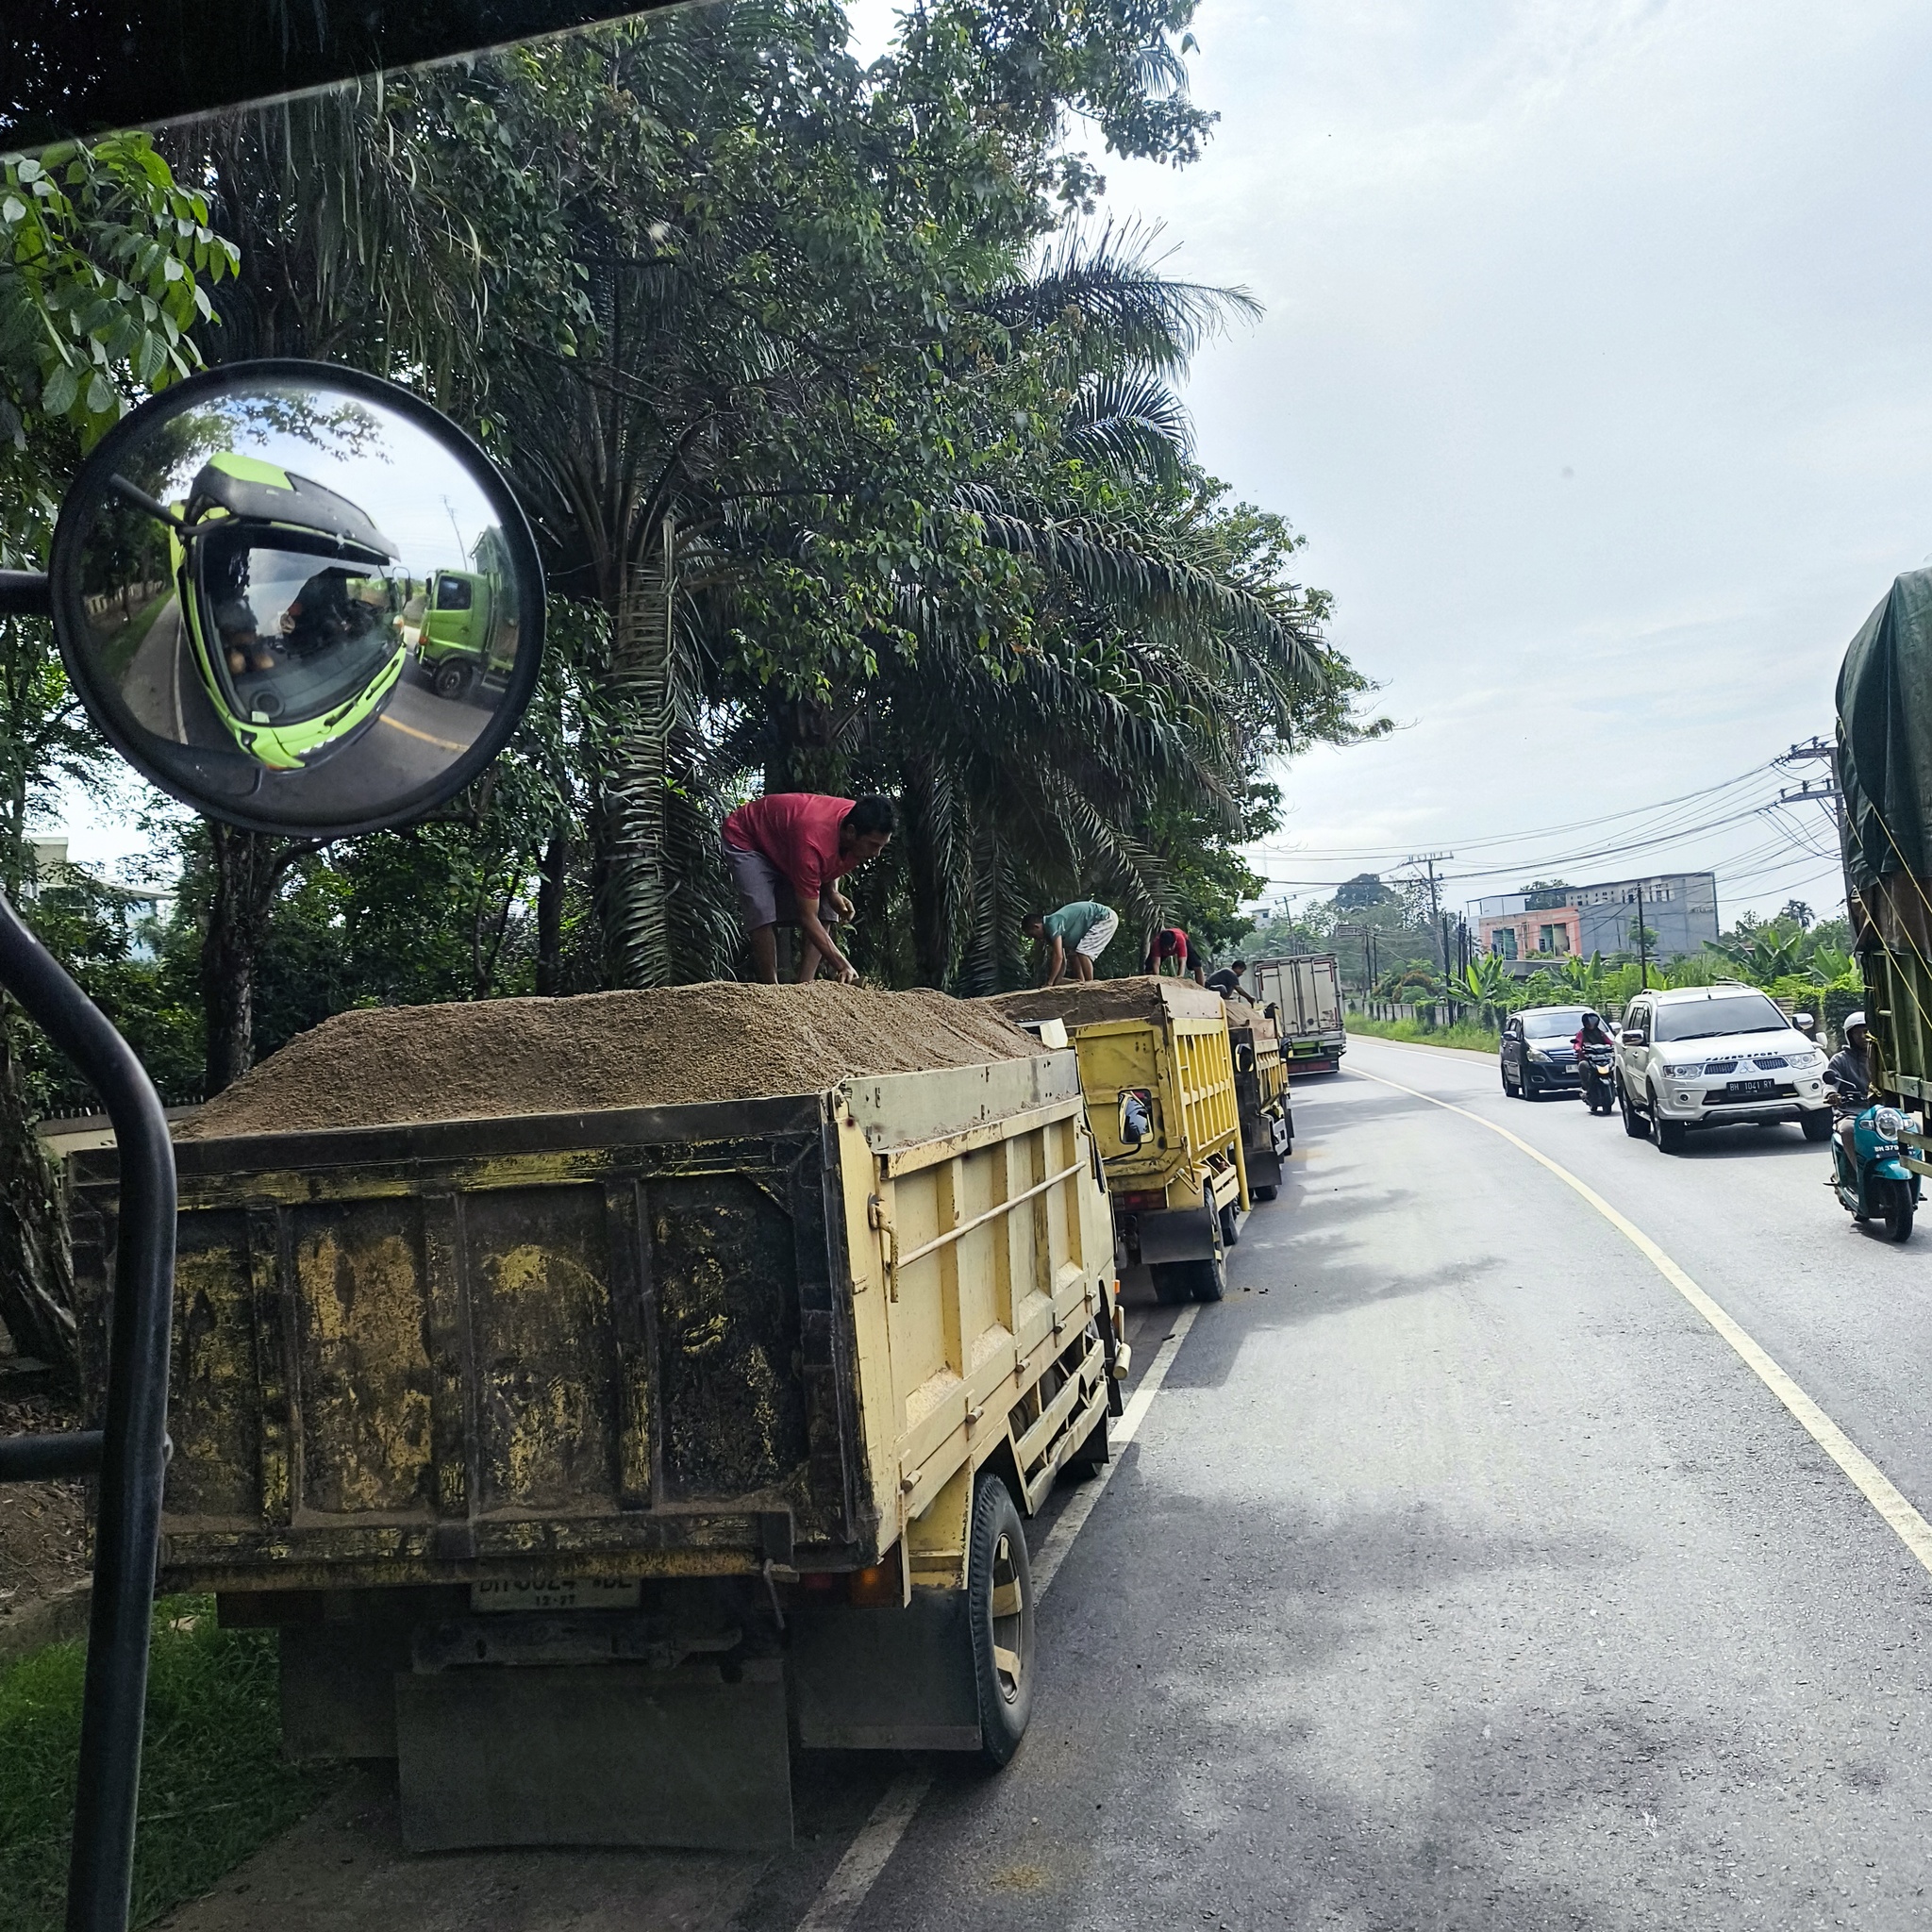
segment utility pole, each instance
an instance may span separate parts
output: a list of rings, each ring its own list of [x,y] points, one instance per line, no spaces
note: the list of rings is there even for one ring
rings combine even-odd
[[[1815,784],[1807,777],[1798,787],[1781,790],[1778,803],[1788,803],[1803,800],[1817,800],[1832,810],[1841,853],[1845,842],[1844,801],[1839,775],[1836,745],[1815,735],[1813,739],[1804,743],[1792,745],[1784,756],[1775,760],[1778,765],[1787,767],[1812,761],[1823,761],[1826,768],[1826,777]]]
[[[1642,890],[1640,882],[1636,888],[1637,922],[1637,933],[1640,957],[1641,987],[1647,991],[1647,937],[1644,921]]]
[[[1440,905],[1439,883],[1435,868],[1439,862],[1453,858],[1455,855],[1449,852],[1435,852],[1411,857],[1405,862],[1409,865],[1425,867],[1431,908],[1431,922],[1441,947],[1444,979],[1451,975],[1447,929],[1443,923]]]

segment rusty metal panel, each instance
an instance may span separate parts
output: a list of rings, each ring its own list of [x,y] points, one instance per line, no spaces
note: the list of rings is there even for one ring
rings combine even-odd
[[[603,1187],[585,1186],[473,1191],[460,1197],[464,1276],[469,1308],[479,1488],[475,1513],[594,1514],[618,1507],[620,1421],[608,1262],[610,1233]]]
[[[663,1424],[663,1468],[666,1497],[680,1501],[735,1497],[780,1488],[800,1477],[809,1455],[804,1386],[798,1372],[802,1354],[799,1250],[816,1231],[823,1256],[823,1231],[797,1228],[785,1174],[753,1172],[654,1174],[646,1188]]]
[[[261,1407],[258,1396],[255,1310],[251,1289],[244,1216],[234,1211],[182,1216],[177,1235],[175,1341],[169,1424],[175,1453],[167,1473],[165,1500],[168,1515],[235,1524],[254,1522],[260,1513]]]

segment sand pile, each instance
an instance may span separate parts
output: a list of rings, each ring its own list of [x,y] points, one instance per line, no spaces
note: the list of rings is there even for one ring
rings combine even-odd
[[[721,1100],[820,1091],[848,1076],[979,1064],[1038,1054],[1040,1044],[979,1001],[959,1001],[932,990],[898,993],[822,982],[776,987],[722,982],[649,991],[356,1010],[338,1015],[294,1040],[202,1108],[179,1136],[193,1139]]]
[[[1177,978],[1141,975],[1114,979],[1061,983],[1050,988],[994,996],[978,1003],[1015,1022],[1059,1018],[1070,1027],[1125,1020],[1162,1022],[1164,1015],[1219,1017],[1224,1009],[1219,994]]]

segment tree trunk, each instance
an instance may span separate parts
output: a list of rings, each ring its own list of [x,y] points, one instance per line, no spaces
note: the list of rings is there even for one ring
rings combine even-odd
[[[598,838],[597,893],[605,944],[607,984],[617,988],[665,985],[673,978],[666,862],[666,787],[673,709],[671,603],[674,525],[668,517],[661,525],[661,546],[653,563],[626,567],[617,603],[608,690],[614,716],[608,767],[595,821]]]
[[[554,829],[541,863],[537,910],[536,993],[540,996],[555,996],[559,992],[562,979],[562,925],[572,844],[565,827]]]
[[[947,982],[953,948],[952,911],[953,896],[948,876],[951,841],[936,791],[933,761],[925,756],[908,758],[902,769],[900,800],[904,855],[911,902],[915,967],[919,984],[943,990]]]
[[[36,1130],[20,1062],[20,1030],[29,1024],[13,1001],[0,996],[0,1319],[20,1353],[47,1362],[70,1387],[77,1383],[75,1294],[67,1224],[58,1172]]]
[[[205,1095],[210,1098],[242,1076],[254,1065],[256,974],[276,891],[291,858],[309,847],[209,822],[214,886],[200,958],[200,980],[206,1028]]]

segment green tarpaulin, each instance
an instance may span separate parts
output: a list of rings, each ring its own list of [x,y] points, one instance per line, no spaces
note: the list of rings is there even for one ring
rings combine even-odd
[[[1847,813],[1849,872],[1854,891],[1863,893],[1884,875],[1904,871],[1923,879],[1927,875],[1932,826],[1932,570],[1902,574],[1854,639],[1845,656],[1838,684],[1839,776]]]

